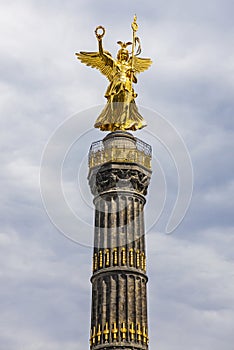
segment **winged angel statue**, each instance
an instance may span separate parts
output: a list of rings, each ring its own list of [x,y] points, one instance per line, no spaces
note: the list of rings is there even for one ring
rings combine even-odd
[[[94,126],[104,131],[127,130],[135,130],[140,129],[146,126],[146,122],[140,114],[136,105],[135,100],[137,96],[132,85],[137,82],[136,74],[148,69],[152,63],[151,58],[141,58],[137,57],[141,52],[141,48],[139,38],[135,36],[138,28],[135,15],[132,25],[133,35],[133,42],[117,42],[121,47],[117,54],[117,59],[114,59],[111,54],[103,49],[102,40],[105,33],[105,28],[101,26],[98,26],[95,31],[98,42],[99,52],[84,52],[76,53],[78,59],[87,65],[97,69],[109,79],[110,83],[106,91],[105,96],[107,99],[107,103],[96,121]],[[131,44],[132,49],[130,54],[127,48]]]

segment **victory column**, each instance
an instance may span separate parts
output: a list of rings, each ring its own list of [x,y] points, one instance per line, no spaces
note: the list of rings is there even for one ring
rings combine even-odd
[[[107,51],[103,48],[104,27],[98,26],[95,31],[98,42],[98,52],[81,52],[76,54],[78,59],[83,63],[97,69],[108,78],[110,82],[105,94],[107,101],[106,105],[97,119],[94,126],[103,131],[110,131],[103,140],[92,143],[89,153],[89,173],[88,178],[91,191],[94,196],[95,216],[93,259],[93,273],[91,278],[92,288],[92,300],[90,342],[90,350],[119,349],[148,349],[147,292],[146,257],[144,223],[144,212],[145,198],[151,175],[151,146],[133,136],[128,130],[134,131],[145,127],[146,123],[138,110],[135,100],[137,96],[132,85],[137,83],[136,75],[149,68],[152,63],[151,59],[137,57],[141,52],[140,40],[136,35],[138,28],[135,15],[132,25],[133,38],[131,42],[117,41],[120,46],[116,59]],[[131,47],[130,53],[127,47]]]

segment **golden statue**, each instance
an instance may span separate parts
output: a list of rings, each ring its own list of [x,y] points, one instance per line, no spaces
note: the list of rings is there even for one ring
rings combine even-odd
[[[76,53],[78,59],[79,59],[88,66],[99,69],[101,73],[107,77],[110,83],[106,91],[105,96],[107,99],[107,103],[103,110],[97,119],[94,126],[104,131],[127,130],[135,130],[140,129],[146,126],[146,122],[140,114],[134,100],[137,96],[132,86],[133,83],[137,83],[137,79],[135,74],[142,72],[150,67],[152,63],[151,58],[141,58],[137,57],[141,52],[141,48],[139,38],[135,36],[138,29],[137,21],[136,20],[136,15],[132,24],[133,36],[133,42],[117,42],[121,47],[117,55],[117,59],[114,59],[111,54],[103,49],[102,40],[105,33],[105,28],[101,26],[98,26],[95,31],[98,42],[99,52],[84,52]],[[130,44],[132,46],[131,55],[127,48]]]

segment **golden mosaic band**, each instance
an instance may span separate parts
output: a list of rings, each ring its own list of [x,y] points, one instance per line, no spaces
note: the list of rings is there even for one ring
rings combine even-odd
[[[90,334],[90,346],[92,346],[107,342],[126,341],[129,335],[129,341],[140,343],[147,345],[149,344],[149,339],[146,326],[142,326],[140,323],[134,324],[132,321],[127,327],[126,322],[121,322],[118,329],[116,321],[113,323],[111,327],[107,321],[104,326],[102,330],[100,323],[98,326],[97,331],[95,326],[91,329]]]
[[[127,266],[136,268],[146,272],[146,260],[145,253],[137,249],[131,248],[127,251],[125,247],[121,248],[105,249],[100,249],[98,252],[94,253],[93,260],[93,272],[95,272],[102,268],[106,268],[112,266]]]

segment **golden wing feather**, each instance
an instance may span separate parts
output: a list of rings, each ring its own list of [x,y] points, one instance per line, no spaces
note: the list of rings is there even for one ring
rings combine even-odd
[[[76,53],[77,58],[83,63],[90,67],[98,69],[99,71],[107,77],[109,81],[111,81],[113,77],[113,67],[114,61],[111,55],[108,51],[104,51],[103,56],[100,55],[99,52],[84,52]]]
[[[134,56],[133,66],[135,73],[140,73],[146,70],[151,66],[152,62],[153,61],[149,58],[141,58]],[[132,62],[132,58],[131,57],[130,62]]]

